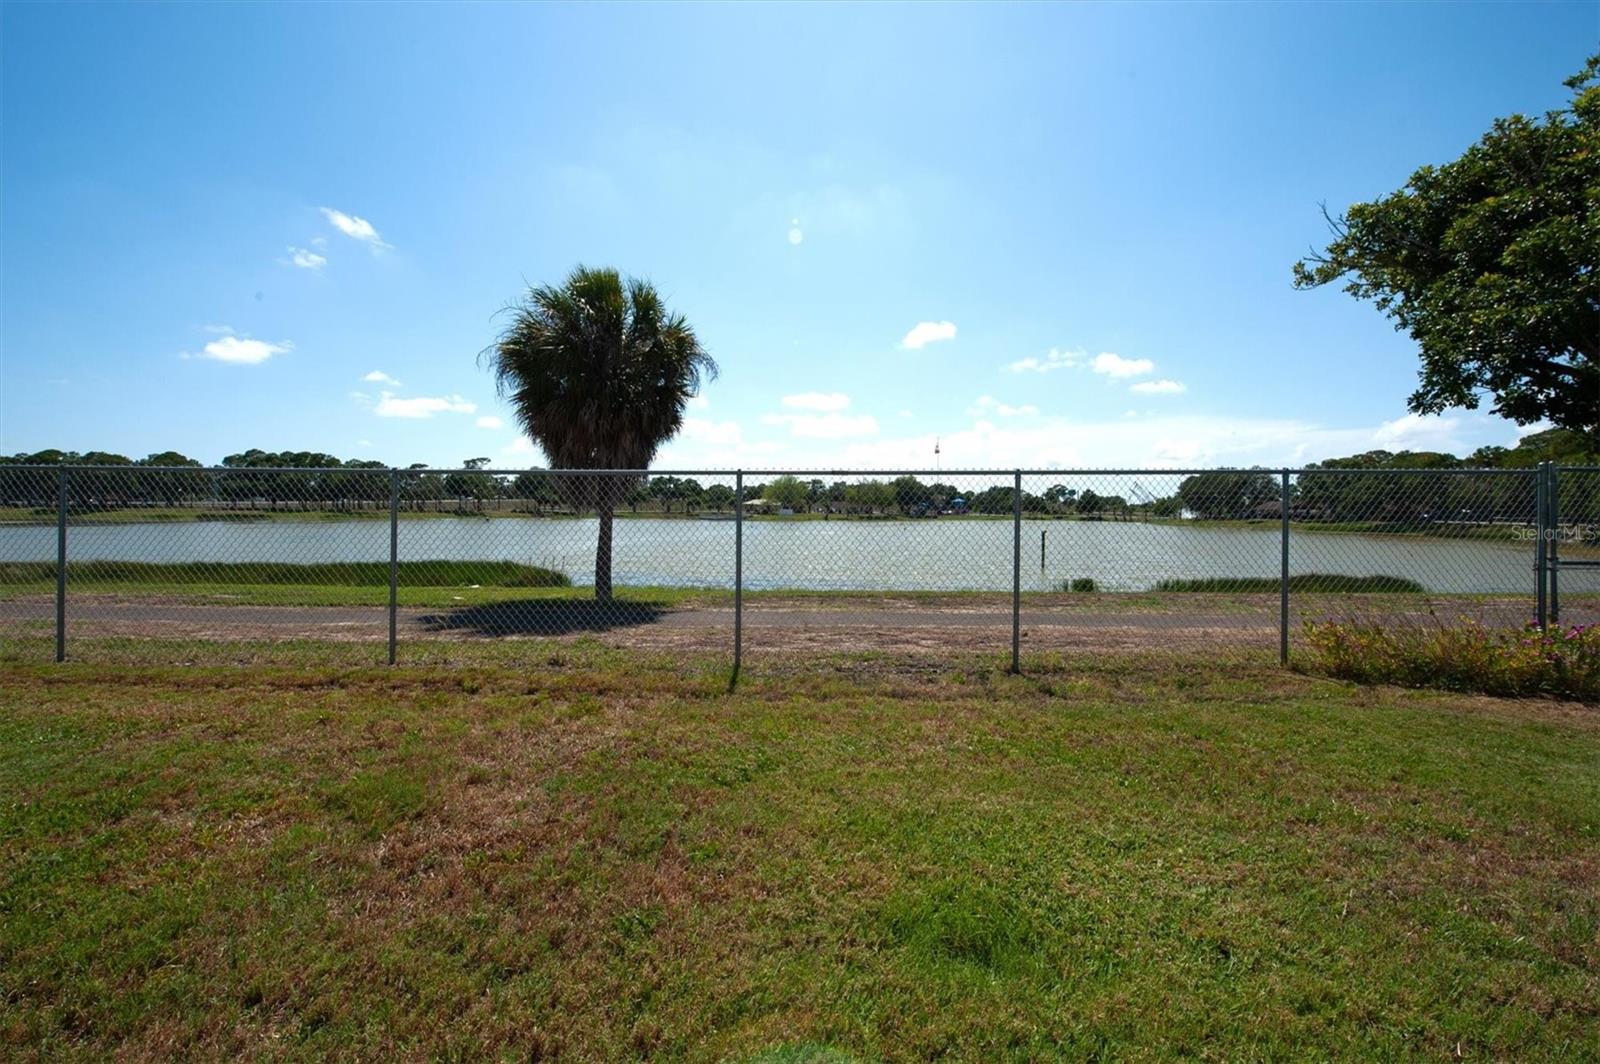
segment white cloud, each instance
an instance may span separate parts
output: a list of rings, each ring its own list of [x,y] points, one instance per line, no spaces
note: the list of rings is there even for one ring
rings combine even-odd
[[[1446,418],[1398,417],[1392,421],[1335,427],[1309,420],[1211,416],[1177,416],[1146,410],[1137,412],[1110,411],[1090,422],[1043,416],[1016,419],[978,418],[967,428],[938,433],[945,468],[1132,468],[1149,469],[1262,465],[1270,468],[1365,452],[1374,449],[1428,448],[1463,454],[1480,445],[1503,442],[1512,429],[1508,421],[1479,412]],[[926,469],[936,440],[934,431],[852,435],[829,432],[783,433],[777,438],[765,438],[765,428],[744,436],[732,422],[691,427],[665,448],[657,464],[686,469],[766,468],[771,469]],[[1140,478],[1145,488],[1159,495],[1174,489],[1181,476]],[[790,427],[781,415],[779,429]]]
[[[764,424],[776,426],[787,426],[791,435],[798,438],[821,439],[839,439],[875,435],[879,429],[876,420],[869,415],[849,415],[837,413],[814,415],[791,415],[777,414],[765,415],[762,419]]]
[[[803,242],[804,238],[804,232],[800,226],[800,222],[798,218],[793,218],[787,233],[787,239],[790,245],[797,246]]]
[[[898,415],[902,418],[911,418],[914,416],[912,411],[908,409],[901,409]]]
[[[517,456],[537,454],[538,450],[530,439],[524,436],[519,436],[509,444],[501,449],[502,454]]]
[[[839,439],[871,435],[878,433],[878,423],[870,415],[850,415],[842,413],[850,404],[850,396],[840,392],[808,392],[785,396],[780,401],[786,409],[808,411],[802,414],[768,414],[761,419],[764,424],[787,428],[792,437],[816,439]]]
[[[472,414],[477,410],[475,404],[458,395],[443,397],[417,397],[401,398],[388,391],[383,391],[374,410],[378,416],[385,417],[425,419],[436,413],[451,413]]]
[[[224,324],[206,324],[202,326],[202,330],[209,333],[219,335],[235,335],[235,330],[231,327]]]
[[[1038,408],[1031,404],[1013,406],[1000,402],[991,396],[986,395],[979,398],[968,411],[969,416],[977,417],[992,414],[1002,417],[1034,416],[1039,413]]]
[[[291,246],[287,250],[291,258],[284,260],[288,264],[298,268],[320,271],[327,261],[326,257],[308,249]]]
[[[401,382],[381,370],[373,370],[363,376],[362,380],[372,383],[377,383],[389,385],[395,387],[399,387]]]
[[[498,429],[502,428],[504,423],[500,417],[492,415],[484,415],[478,417],[475,423],[477,427],[487,429]]]
[[[1063,351],[1052,347],[1042,359],[1032,356],[1010,363],[1007,368],[1012,372],[1036,372],[1043,373],[1061,369],[1076,367],[1085,355],[1084,351]]]
[[[786,396],[781,399],[781,405],[787,408],[823,412],[836,412],[844,409],[850,405],[850,397],[844,393],[831,393],[809,392]]]
[[[184,357],[198,357],[236,364],[259,364],[276,355],[292,351],[294,345],[289,341],[274,343],[237,336],[230,331],[205,344],[199,356],[184,355]]]
[[[913,350],[921,349],[930,343],[954,339],[957,333],[957,326],[948,320],[937,322],[919,322],[906,334],[901,343],[902,348]]]
[[[1138,382],[1131,385],[1129,390],[1134,393],[1150,395],[1162,394],[1166,395],[1183,393],[1187,390],[1186,385],[1178,381],[1167,379],[1159,379],[1157,380]]]
[[[738,447],[743,445],[743,435],[741,427],[737,421],[729,420],[720,422],[698,418],[685,418],[679,437],[687,441],[717,447]]]
[[[1409,413],[1400,417],[1383,423],[1373,434],[1373,441],[1379,448],[1387,450],[1415,450],[1448,451],[1459,446],[1460,419],[1453,417],[1427,416]]]
[[[710,405],[708,397],[702,394],[697,394],[689,398],[687,405],[690,409],[701,410],[708,409]]]
[[[1154,370],[1154,362],[1145,358],[1127,359],[1117,354],[1107,352],[1098,354],[1090,363],[1090,367],[1094,372],[1106,375],[1114,379],[1122,379],[1147,374]]]
[[[386,248],[390,246],[382,240],[380,235],[370,222],[363,218],[345,213],[335,209],[324,207],[320,210],[330,223],[343,234],[375,248]]]

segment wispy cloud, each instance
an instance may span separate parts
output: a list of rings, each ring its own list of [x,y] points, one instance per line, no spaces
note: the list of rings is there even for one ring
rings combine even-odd
[[[525,456],[537,453],[537,449],[530,439],[524,436],[520,436],[501,449],[502,454],[513,456]]]
[[[786,396],[781,399],[782,406],[791,410],[807,411],[800,414],[769,414],[762,417],[763,424],[788,428],[792,437],[816,439],[841,439],[874,435],[878,432],[878,423],[869,415],[853,415],[842,413],[850,404],[850,397],[844,393],[807,392]]]
[[[487,429],[498,429],[502,428],[504,423],[500,417],[492,415],[484,415],[478,417],[475,422],[477,427]]]
[[[381,370],[375,370],[369,372],[362,377],[362,380],[367,382],[385,384],[394,387],[399,387],[401,382]]]
[[[311,250],[290,245],[288,249],[289,258],[280,261],[297,268],[319,271],[325,266],[327,261],[326,257]]]
[[[1003,403],[991,396],[986,395],[980,397],[968,411],[969,415],[977,417],[993,415],[1001,417],[1035,416],[1040,412],[1033,404],[1014,406]]]
[[[276,355],[283,354],[293,350],[293,342],[286,340],[274,343],[239,336],[226,326],[207,326],[208,331],[220,333],[217,339],[207,342],[197,356],[184,352],[183,358],[200,358],[236,364],[259,364]]]
[[[1431,450],[1450,451],[1461,447],[1463,423],[1459,417],[1422,415],[1410,413],[1383,423],[1373,432],[1373,439],[1382,449],[1399,450]]]
[[[1031,372],[1044,373],[1078,366],[1086,354],[1081,351],[1067,351],[1051,348],[1042,359],[1030,356],[1010,363],[1006,368],[1014,373]]]
[[[910,350],[919,350],[931,343],[955,339],[957,332],[957,326],[949,321],[936,322],[926,321],[917,324],[907,333],[901,342],[901,347]]]
[[[844,409],[850,405],[850,397],[844,393],[832,393],[808,392],[783,397],[780,404],[786,408],[823,412],[836,412]]]
[[[1209,466],[1290,465],[1380,448],[1441,450],[1461,454],[1486,443],[1507,443],[1512,431],[1505,421],[1482,413],[1448,417],[1399,416],[1388,422],[1337,426],[1301,419],[1174,415],[1148,410],[1124,414],[1114,409],[1088,421],[1050,416],[976,419],[966,428],[942,427],[938,433],[945,468],[1144,468]],[[734,422],[688,429],[664,449],[660,462],[675,468],[727,468],[741,462],[748,467],[803,469],[834,468],[894,470],[925,467],[934,447],[935,431],[915,432],[909,422],[895,422],[882,433],[853,436],[837,432],[754,440],[741,437]],[[1182,478],[1175,475],[1168,481],[1146,479],[1146,486],[1160,494],[1173,490]]]
[[[1181,382],[1170,379],[1157,379],[1157,380],[1137,382],[1131,385],[1129,390],[1134,393],[1150,395],[1168,395],[1184,393],[1187,389],[1186,385]]]
[[[375,249],[391,247],[382,238],[373,225],[366,219],[331,208],[321,207],[321,212],[334,227],[345,235],[367,244]]]
[[[842,439],[875,435],[879,429],[876,419],[869,415],[852,415],[836,413],[795,415],[779,414],[765,415],[762,419],[764,424],[787,427],[791,435],[798,438],[819,439]]]
[[[1105,352],[1096,355],[1089,365],[1093,372],[1105,375],[1113,379],[1121,379],[1148,374],[1154,370],[1153,360],[1142,358],[1128,359],[1114,353]]]
[[[688,408],[696,410],[704,410],[708,409],[710,405],[708,397],[702,394],[698,394],[690,397],[687,403]]]
[[[706,418],[685,418],[679,437],[689,442],[724,448],[743,446],[743,433],[740,425],[737,421],[729,420],[718,422]]]
[[[439,397],[399,397],[385,390],[380,395],[374,411],[380,417],[427,419],[438,413],[473,414],[476,410],[475,404],[458,395]]]

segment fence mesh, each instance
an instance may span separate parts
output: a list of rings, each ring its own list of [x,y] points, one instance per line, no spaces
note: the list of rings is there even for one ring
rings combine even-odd
[[[1551,522],[1551,540],[1557,565],[1552,586],[1551,610],[1561,622],[1586,624],[1600,621],[1600,466],[1557,470],[1556,511]]]
[[[1522,626],[1536,615],[1540,535],[1550,550],[1549,615],[1577,624],[1600,619],[1600,469],[1442,470],[1383,469],[1068,471],[834,474],[442,470],[0,466],[0,640],[7,660],[48,660],[56,654],[57,562],[63,515],[66,546],[65,648],[79,660],[334,660],[361,662],[447,657],[450,645],[591,637],[625,648],[733,652],[738,587],[740,644],[754,662],[810,652],[1011,653],[1014,629],[1020,653],[1186,652],[1274,655],[1285,632],[1293,646],[1307,621],[1355,618],[1393,624]],[[1540,518],[1541,483],[1553,485],[1553,504]]]

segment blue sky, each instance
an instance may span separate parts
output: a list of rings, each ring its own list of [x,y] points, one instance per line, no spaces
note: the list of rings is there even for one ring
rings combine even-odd
[[[1325,235],[1318,212],[1394,190],[1418,164],[1452,159],[1503,113],[1551,109],[1600,36],[1600,7],[1580,5],[830,6],[18,5],[3,7],[3,321],[0,325],[0,452],[103,448],[136,456],[171,447],[210,462],[247,447],[318,450],[391,462],[539,464],[475,357],[496,336],[495,312],[531,281],[559,280],[575,263],[609,264],[653,280],[694,324],[722,367],[656,465],[719,467],[928,466],[938,436],[944,467],[1277,464],[1383,447],[1464,450],[1516,440],[1516,427],[1477,411],[1409,418],[1415,347],[1373,309],[1337,291],[1294,292],[1290,264]]]

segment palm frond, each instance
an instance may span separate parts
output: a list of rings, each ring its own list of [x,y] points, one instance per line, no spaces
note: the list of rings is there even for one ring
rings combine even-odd
[[[482,357],[494,374],[498,394],[510,400],[521,428],[543,448],[555,468],[647,468],[660,447],[680,430],[688,400],[717,373],[717,366],[683,316],[670,311],[656,289],[645,280],[624,277],[616,270],[578,266],[561,285],[536,285],[507,309],[509,319],[497,341]],[[617,484],[604,494],[624,496],[628,486]],[[590,504],[605,504],[616,500],[596,498]]]

